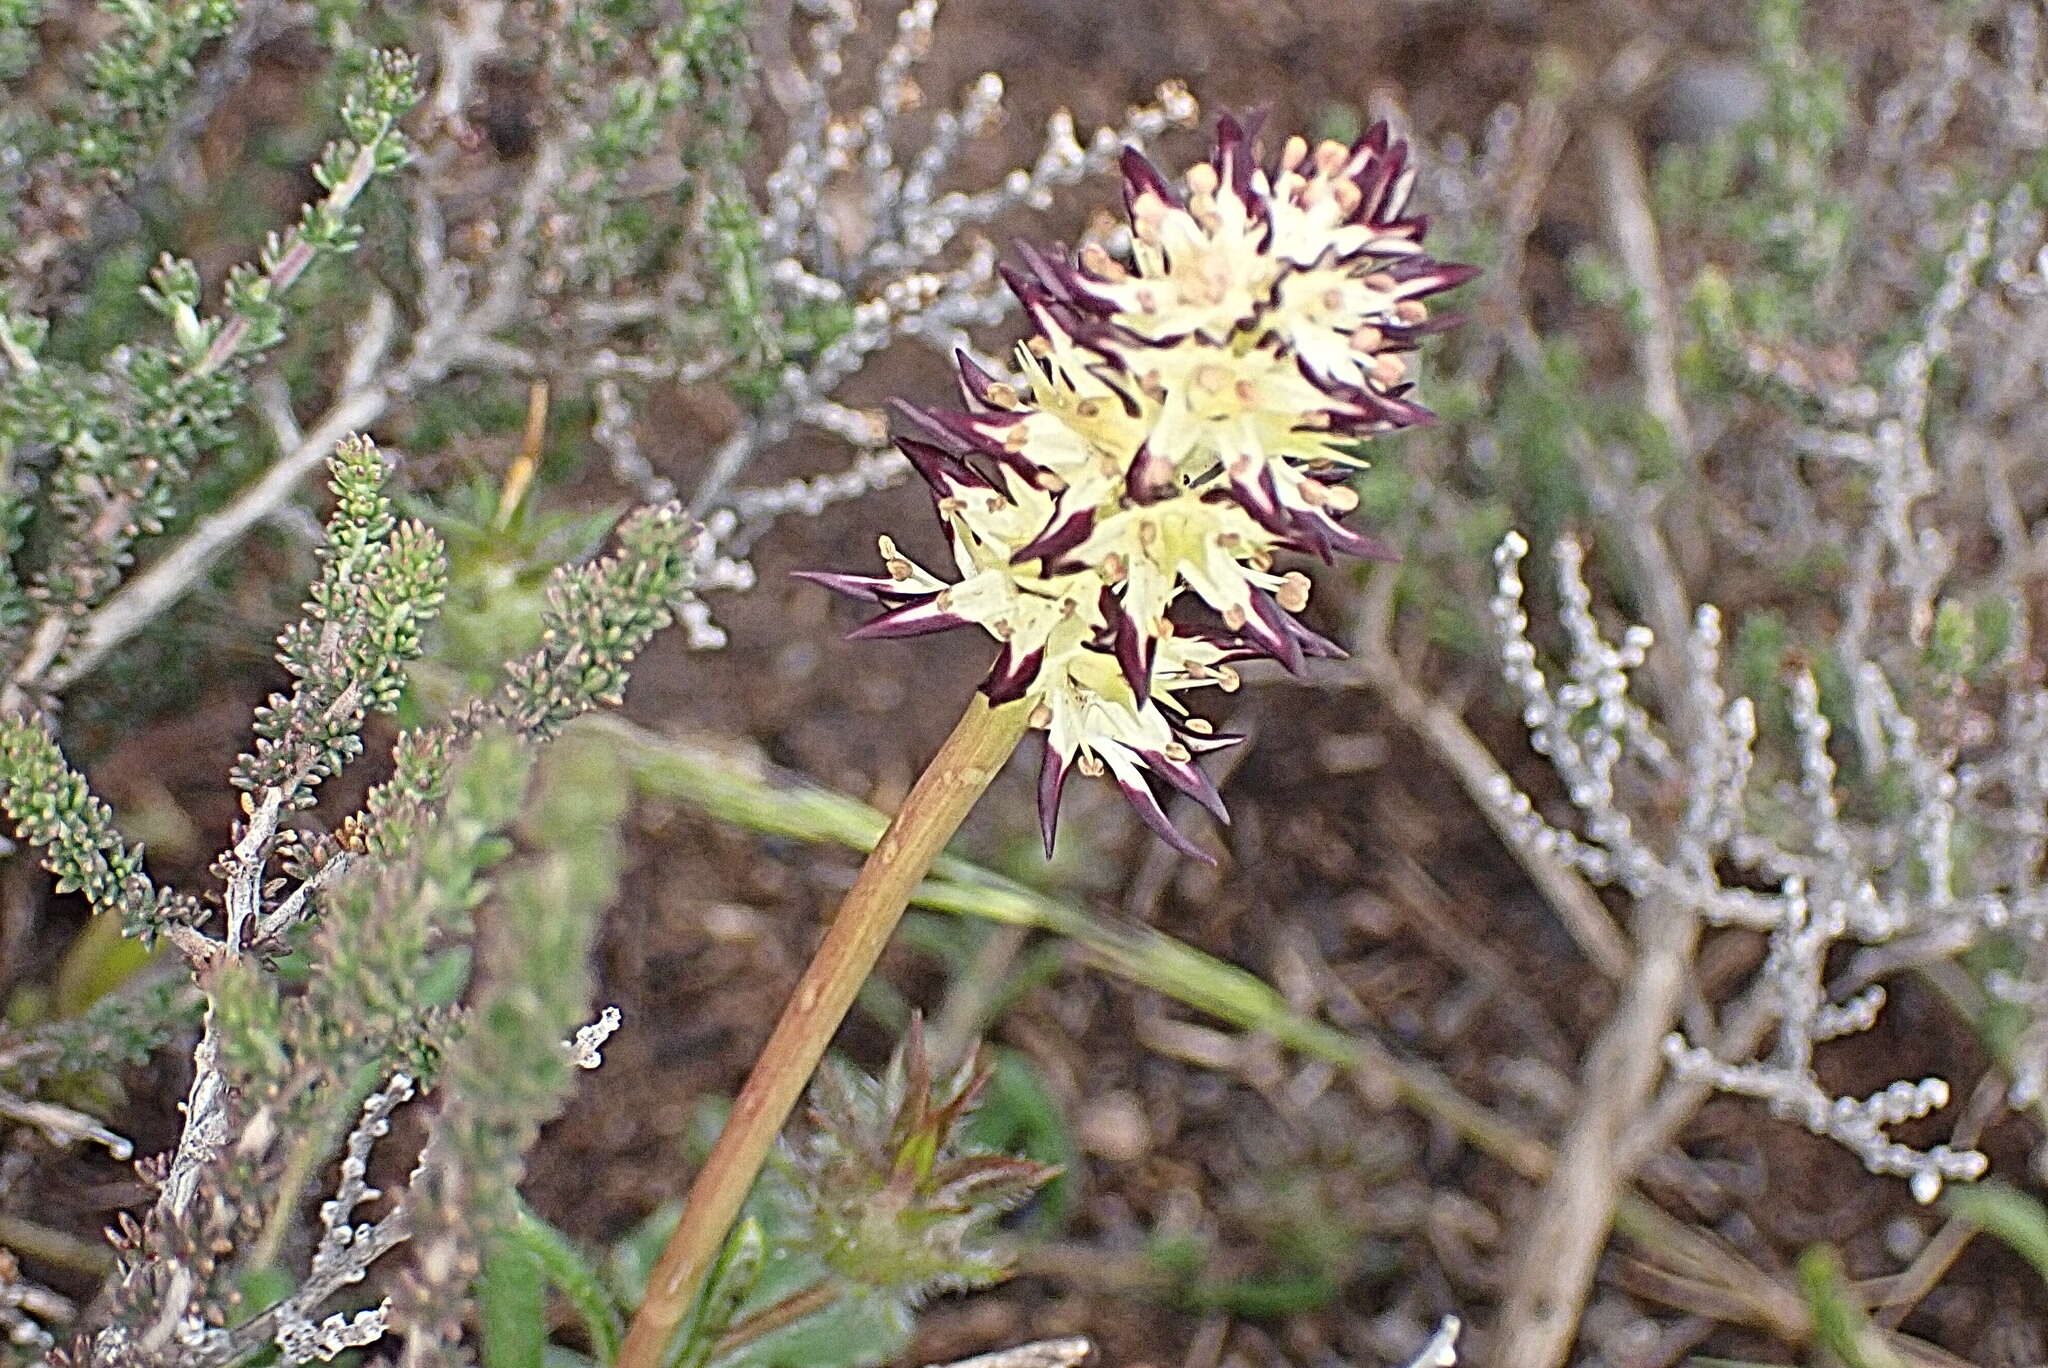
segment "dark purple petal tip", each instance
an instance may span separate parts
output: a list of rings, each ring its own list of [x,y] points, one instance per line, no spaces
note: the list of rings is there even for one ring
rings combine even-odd
[[[939,595],[935,595],[894,608],[863,624],[847,634],[847,640],[870,640],[891,639],[924,635],[947,630],[965,623],[966,619],[948,611],[938,604]]]
[[[1069,767],[1053,747],[1048,733],[1044,746],[1038,783],[1038,810],[1045,853],[1049,859],[1053,853],[1060,806]]]
[[[1082,545],[1093,532],[1096,519],[1096,509],[1084,508],[1077,512],[1069,512],[1057,507],[1043,530],[1035,537],[1011,555],[1011,564],[1022,564],[1035,559],[1045,560],[1049,568],[1068,552]]]
[[[1152,661],[1156,650],[1156,642],[1148,640],[1125,610],[1113,587],[1105,585],[1098,596],[1098,611],[1102,614],[1109,639],[1108,643],[1126,682],[1141,702],[1149,697]]]
[[[1148,158],[1134,148],[1126,146],[1120,155],[1120,168],[1124,176],[1127,211],[1139,196],[1148,191],[1157,195],[1171,207],[1182,208],[1182,202],[1166,180]]]
[[[820,585],[832,591],[869,602],[878,603],[889,601],[888,592],[892,586],[900,589],[900,583],[886,576],[871,576],[834,572],[798,570],[790,572],[793,577]],[[912,596],[900,592],[894,596],[897,601]]]
[[[998,382],[997,378],[988,372],[963,350],[956,349],[954,355],[963,401],[984,410],[997,409],[992,397],[993,388]]]
[[[1169,845],[1181,853],[1211,866],[1216,865],[1217,860],[1173,825],[1150,788],[1142,782],[1129,782],[1117,777],[1115,782],[1144,824]]]
[[[1220,823],[1229,826],[1231,819],[1219,792],[1206,774],[1190,760],[1176,760],[1162,752],[1143,752],[1147,764],[1181,792],[1199,803]]]
[[[1177,491],[1178,485],[1171,460],[1154,454],[1147,445],[1142,445],[1135,455],[1125,478],[1126,495],[1135,503],[1143,505],[1159,502]]]
[[[1022,698],[1036,678],[1044,658],[1044,648],[1035,649],[1018,657],[1011,642],[1005,642],[981,687],[991,706],[1000,706]]]

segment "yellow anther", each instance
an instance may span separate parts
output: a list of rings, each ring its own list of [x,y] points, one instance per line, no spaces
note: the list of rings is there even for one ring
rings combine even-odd
[[[1104,280],[1119,282],[1127,278],[1129,273],[1098,244],[1090,244],[1082,248],[1078,260],[1083,269]]]

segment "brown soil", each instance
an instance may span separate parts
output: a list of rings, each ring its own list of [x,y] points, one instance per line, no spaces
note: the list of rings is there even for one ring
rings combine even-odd
[[[1484,1329],[1530,1188],[1411,1113],[1386,1109],[1342,1077],[1263,1045],[1203,1033],[1194,1013],[1073,965],[1017,1003],[993,1034],[1034,1062],[1084,1143],[1072,1223],[1004,1289],[930,1307],[912,1362],[941,1360],[1044,1334],[1088,1332],[1112,1366],[1375,1363],[1412,1351],[1443,1312]],[[1218,871],[1166,862],[1103,785],[1070,792],[1067,828],[1090,854],[1064,891],[1098,909],[1143,919],[1278,984],[1297,1005],[1433,1062],[1474,1098],[1547,1137],[1563,1126],[1578,1058],[1612,1001],[1475,811],[1424,748],[1335,670],[1308,686],[1263,679],[1230,701],[1229,723],[1256,736],[1226,790],[1235,817]],[[1334,3],[1330,0],[1136,0],[1123,4],[958,0],[942,19],[927,87],[949,92],[986,67],[1006,74],[1013,116],[963,172],[977,180],[1028,157],[1046,112],[1064,103],[1091,127],[1178,75],[1213,109],[1269,107],[1274,128],[1313,130],[1326,112],[1395,96],[1420,129],[1476,131],[1497,101],[1524,97],[1546,48],[1592,68],[1641,35],[1718,53],[1744,41],[1737,8],[1705,3]],[[540,1209],[592,1243],[613,1237],[687,1184],[686,1142],[701,1104],[736,1087],[854,864],[844,855],[754,839],[686,814],[649,808],[635,816],[631,881],[603,937],[601,1000],[621,1005],[629,1025],[536,1154],[529,1190]],[[778,529],[756,549],[761,589],[717,605],[732,642],[723,653],[690,656],[668,640],[640,665],[628,712],[651,725],[749,737],[780,765],[888,808],[957,716],[987,653],[966,637],[863,645],[840,640],[850,612],[788,571],[866,563],[876,527],[927,544],[925,495],[908,487]],[[1871,1181],[1848,1155],[1740,1101],[1710,1103],[1647,1185],[1668,1210],[1715,1231],[1768,1271],[1782,1274],[1807,1244],[1834,1241],[1858,1276],[1896,1270],[1890,1246],[1936,1225],[1895,1183]],[[214,696],[193,712],[153,723],[95,768],[117,802],[158,783],[208,849],[227,823],[217,778],[242,744],[251,697]],[[1904,1327],[1976,1363],[2039,1363],[2048,1331],[2039,1284],[2018,1260],[1980,1239]],[[1597,1361],[1648,1366],[1697,1352],[1768,1358],[1783,1348],[1626,1293],[1629,1259],[1613,1251],[1581,1344]],[[1846,1091],[1928,1071],[1967,1081],[1984,1072],[1977,1046],[1932,992],[1898,992],[1878,1033],[1831,1056]],[[1317,1273],[1335,1280],[1322,1305],[1269,1318],[1189,1304],[1157,1286],[1141,1250],[1162,1229],[1206,1236],[1214,1279]],[[1021,759],[969,828],[976,849],[999,854],[1030,838],[1027,767]],[[88,1231],[136,1194],[104,1167],[76,1173],[52,1219]],[[868,378],[875,389],[943,402],[948,378],[923,352],[892,358]],[[927,957],[899,948],[885,970],[915,1006],[938,1009],[946,980]],[[1559,195],[1536,237],[1538,249],[1592,232],[1586,211]],[[753,472],[761,480],[831,467],[841,453],[790,447]],[[1547,782],[1508,721],[1478,723],[1539,792]],[[842,1043],[871,1066],[887,1052],[889,1032],[858,1017]],[[1022,232],[1070,238],[1101,185]],[[2014,1124],[1987,1139],[1999,1167],[2021,1173],[2029,1140]],[[1759,948],[1730,936],[1708,952],[1733,975]],[[686,486],[699,446],[677,440],[667,460]],[[271,626],[251,614],[247,640],[257,651]],[[167,1109],[138,1138],[168,1140]]]

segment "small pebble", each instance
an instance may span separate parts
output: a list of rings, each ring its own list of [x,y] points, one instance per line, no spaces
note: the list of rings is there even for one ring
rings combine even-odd
[[[1083,1108],[1078,1123],[1079,1136],[1087,1151],[1112,1162],[1127,1163],[1144,1158],[1151,1148],[1150,1123],[1140,1100],[1131,1092],[1118,1090],[1090,1100]]]
[[[1926,1243],[1927,1235],[1920,1223],[1909,1217],[1902,1216],[1888,1223],[1883,1229],[1883,1241],[1887,1255],[1902,1264],[1909,1262],[1918,1255]]]

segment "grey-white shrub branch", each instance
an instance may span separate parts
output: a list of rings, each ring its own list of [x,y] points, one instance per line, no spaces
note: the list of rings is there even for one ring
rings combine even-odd
[[[1826,716],[1810,669],[1788,677],[1790,748],[1759,765],[1756,703],[1724,694],[1720,614],[1705,605],[1684,648],[1693,717],[1713,723],[1683,754],[1630,690],[1652,644],[1647,628],[1629,627],[1616,641],[1596,620],[1578,546],[1567,539],[1554,548],[1566,652],[1559,681],[1546,674],[1530,634],[1520,570],[1527,543],[1512,535],[1495,556],[1500,579],[1494,605],[1506,674],[1536,748],[1556,769],[1579,820],[1576,830],[1547,821],[1527,796],[1504,782],[1492,796],[1513,822],[1516,838],[1568,860],[1591,880],[1694,911],[1709,924],[1766,932],[1770,947],[1748,990],[1775,1024],[1776,1047],[1753,1059],[1718,1058],[1713,1047],[1674,1033],[1665,1054],[1674,1075],[1762,1099],[1779,1114],[1849,1147],[1871,1171],[1907,1177],[1920,1200],[1932,1200],[1945,1181],[1981,1177],[1987,1160],[1976,1150],[1916,1149],[1892,1139],[1888,1128],[1945,1106],[1951,1089],[1944,1079],[1899,1080],[1866,1097],[1839,1097],[1823,1086],[1815,1070],[1815,1046],[1875,1025],[1885,990],[1853,973],[1847,989],[1826,976],[1828,952],[1839,944],[1876,948],[1908,940],[1924,955],[1951,956],[1988,929],[2039,925],[2048,909],[2048,891],[2032,881],[1957,889],[1955,840],[1959,819],[1981,833],[2010,827],[2016,814],[2039,810],[2040,792],[1990,791],[1966,766],[1926,754],[1879,667],[1863,661],[1853,676],[1857,707],[1873,709],[1910,798],[1895,820],[1873,824],[1847,816]],[[1665,818],[1675,794],[1679,817]]]
[[[1565,859],[1583,882],[1623,889],[1632,919],[1664,908],[1767,936],[1765,961],[1733,997],[1687,1011],[1662,1093],[1630,1123],[1617,1163],[1628,1169],[1676,1141],[1710,1084],[1753,1095],[1929,1193],[1980,1168],[1974,1154],[1893,1149],[1894,1123],[2003,1082],[2011,1104],[2041,1113],[2048,1072],[2044,939],[2044,720],[2035,613],[2048,554],[2037,452],[2048,435],[2040,383],[2048,348],[2048,225],[2031,173],[2048,138],[2048,76],[2038,11],[2017,4],[1978,11],[1981,28],[1929,11],[1914,15],[1913,61],[1862,89],[1805,34],[1797,0],[1759,2],[1755,68],[1769,98],[1753,117],[1702,145],[1666,144],[1658,157],[1588,114],[1605,184],[1625,190],[1603,209],[1610,242],[1575,253],[1576,304],[1607,311],[1633,344],[1634,376],[1585,373],[1574,340],[1535,331],[1519,276],[1540,184],[1585,112],[1538,94],[1438,181],[1448,220],[1492,226],[1491,307],[1510,326],[1465,333],[1453,365],[1477,416],[1411,441],[1380,496],[1414,532],[1402,588],[1470,628],[1496,621],[1511,698],[1564,783],[1565,800],[1542,809],[1475,763],[1459,770],[1536,870]],[[1996,1063],[1991,1078],[1878,1079],[1848,1098],[1824,1087],[1830,1039],[1882,1017],[1885,991],[1921,969],[1976,1025],[2019,1008],[2023,1031],[1982,1030]],[[1516,546],[1496,581],[1470,552],[1519,524],[1557,560],[1557,594],[1524,606]],[[1441,641],[1406,611],[1383,630],[1417,670]],[[1966,175],[1952,149],[1973,148]]]
[[[921,147],[910,147],[902,115],[928,99],[915,82],[917,69],[931,48],[939,0],[911,0],[894,11],[892,41],[871,73],[849,76],[843,45],[867,18],[859,0],[829,0],[802,7],[811,18],[805,60],[794,57],[795,34],[782,35],[781,53],[764,74],[789,120],[784,153],[768,177],[760,229],[736,229],[725,259],[767,317],[819,319],[830,334],[814,353],[765,365],[754,411],[710,458],[691,496],[716,536],[755,534],[772,512],[758,492],[729,490],[754,455],[807,425],[857,449],[846,476],[814,483],[811,490],[850,498],[901,478],[909,468],[889,447],[880,413],[847,408],[832,397],[867,361],[900,338],[916,339],[949,359],[959,349],[978,357],[970,330],[998,322],[1015,306],[997,275],[995,249],[970,231],[1018,208],[1049,209],[1055,189],[1107,171],[1125,146],[1144,148],[1167,129],[1193,124],[1197,103],[1177,82],[1160,86],[1153,103],[1132,108],[1118,127],[1098,127],[1084,145],[1065,109],[1053,114],[1038,158],[982,190],[944,188],[958,152],[1002,117],[1003,81],[992,71],[974,81],[956,106],[939,108]],[[668,493],[633,447],[614,445],[616,467],[652,498]],[[599,357],[602,369],[629,374],[648,370],[610,352]],[[669,298],[647,301],[634,311],[674,310]],[[793,494],[783,507],[811,502]]]

